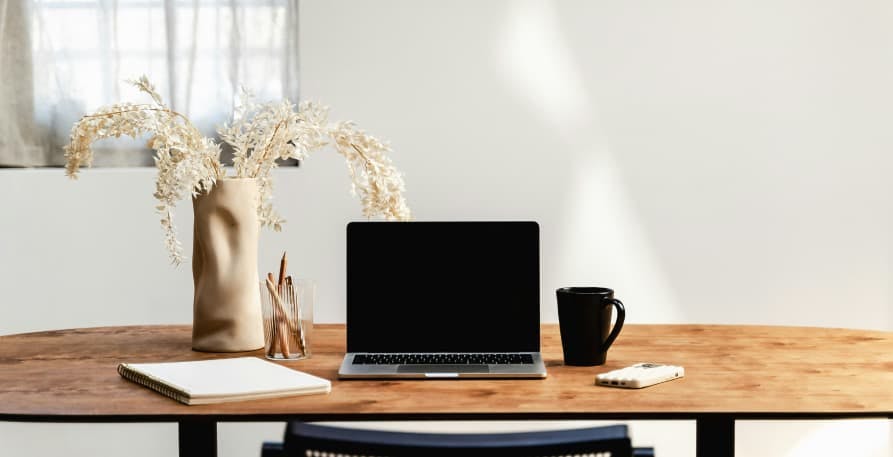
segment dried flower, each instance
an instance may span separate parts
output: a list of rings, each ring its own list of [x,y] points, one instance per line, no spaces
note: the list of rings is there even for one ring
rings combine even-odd
[[[312,102],[302,102],[296,111],[288,101],[257,104],[249,93],[243,92],[232,123],[217,130],[221,138],[233,147],[235,171],[240,178],[251,177],[258,179],[260,191],[259,216],[262,224],[279,230],[283,221],[272,207],[272,189],[271,172],[276,166],[276,160],[289,158],[304,160],[310,152],[323,148],[331,142],[339,153],[345,157],[352,182],[352,194],[360,194],[364,216],[371,217],[380,215],[390,220],[408,220],[412,216],[402,194],[405,189],[403,179],[386,154],[391,151],[386,144],[358,129],[350,122],[328,123],[328,108]]]
[[[120,103],[101,108],[96,113],[85,116],[74,125],[70,134],[70,143],[64,148],[67,161],[66,174],[75,180],[82,165],[90,166],[93,158],[92,143],[105,138],[127,136],[137,138],[147,133],[154,134],[147,143],[148,147],[156,151],[155,161],[158,171],[155,197],[160,203],[155,207],[162,217],[161,223],[165,233],[165,242],[173,263],[179,265],[184,259],[182,247],[177,239],[173,216],[173,210],[177,202],[189,195],[194,196],[211,188],[216,180],[222,177],[222,168],[219,161],[220,149],[216,143],[204,137],[186,117],[173,111],[165,105],[146,77],[130,82],[153,99],[153,103],[143,104]]]
[[[279,231],[284,221],[272,207],[272,172],[278,159],[305,159],[310,152],[331,144],[345,159],[352,182],[352,193],[360,196],[366,217],[382,216],[389,220],[408,220],[412,216],[403,196],[404,180],[386,155],[390,150],[387,144],[358,129],[350,122],[328,123],[328,108],[311,102],[303,102],[297,108],[287,101],[257,104],[249,92],[243,90],[231,123],[218,128],[219,136],[234,149],[234,171],[237,178],[256,178],[259,189],[258,214],[261,224]],[[165,243],[174,264],[178,265],[185,260],[173,221],[173,210],[177,201],[209,191],[217,180],[226,177],[220,161],[220,145],[211,139],[204,137],[186,117],[168,108],[145,75],[130,82],[154,101],[147,104],[120,103],[100,108],[96,113],[85,116],[72,127],[69,144],[65,148],[66,174],[76,180],[81,165],[91,166],[93,154],[91,146],[97,140],[125,135],[135,138],[151,132],[147,145],[156,152],[155,159],[158,170],[155,197],[160,203],[155,207],[162,217],[161,222],[165,235]]]

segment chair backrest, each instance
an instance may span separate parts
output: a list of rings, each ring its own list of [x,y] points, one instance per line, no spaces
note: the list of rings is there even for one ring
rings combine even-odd
[[[351,429],[296,422],[292,422],[287,425],[284,444],[266,443],[262,456],[267,457],[312,457],[345,456],[391,457],[448,456],[472,457],[493,456],[534,457],[568,456],[603,457],[630,457],[634,455],[625,425],[566,430],[508,433],[455,434],[451,433],[415,433]]]

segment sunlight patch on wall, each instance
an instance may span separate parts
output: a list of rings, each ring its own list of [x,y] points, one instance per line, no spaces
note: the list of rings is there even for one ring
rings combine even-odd
[[[632,322],[684,322],[665,275],[628,197],[623,180],[595,108],[591,104],[587,83],[563,34],[560,19],[551,2],[524,1],[510,4],[505,24],[497,37],[497,61],[509,87],[534,117],[539,119],[560,141],[544,160],[548,160],[550,166],[568,166],[570,178],[565,187],[549,194],[563,210],[555,227],[543,227],[544,265],[544,290],[569,285],[599,285],[613,287],[623,299],[638,309],[629,315]],[[557,265],[546,265],[549,255],[546,249],[556,253]],[[560,283],[549,284],[549,278]]]
[[[590,115],[587,111],[585,83],[569,47],[564,43],[557,14],[550,2],[523,1],[510,3],[507,20],[496,41],[497,56],[506,80],[517,96],[521,98],[541,120],[560,132],[563,137],[572,140],[576,133],[587,126]]]
[[[843,455],[867,457],[889,457],[891,441],[889,421],[879,420],[850,420],[829,423],[801,438],[793,448],[787,453],[785,457],[807,457],[823,455]]]
[[[618,168],[610,155],[598,157],[594,154],[579,157],[568,186],[562,235],[562,257],[561,270],[558,277],[566,279],[568,285],[595,285],[612,287],[626,304],[628,321],[638,323],[685,323],[686,319],[675,298],[675,293],[665,274],[627,195]]]
[[[741,421],[736,426],[736,455],[747,457],[766,456],[797,457],[831,456],[890,457],[892,423],[888,420],[870,420],[850,419],[852,420],[792,421]]]

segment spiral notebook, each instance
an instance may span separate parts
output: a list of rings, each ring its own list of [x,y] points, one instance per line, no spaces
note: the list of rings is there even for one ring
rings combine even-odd
[[[118,365],[118,373],[124,378],[144,386],[187,405],[194,405],[323,393],[330,393],[332,384],[328,380],[254,357],[235,358],[195,361],[156,363],[122,363]]]

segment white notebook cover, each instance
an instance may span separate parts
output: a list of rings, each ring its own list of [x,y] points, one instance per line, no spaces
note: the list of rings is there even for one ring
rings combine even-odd
[[[318,393],[327,393],[331,391],[331,381],[254,357],[235,358],[195,361],[160,363],[123,363],[118,366],[118,373],[127,379],[145,386],[184,403],[192,405]]]

